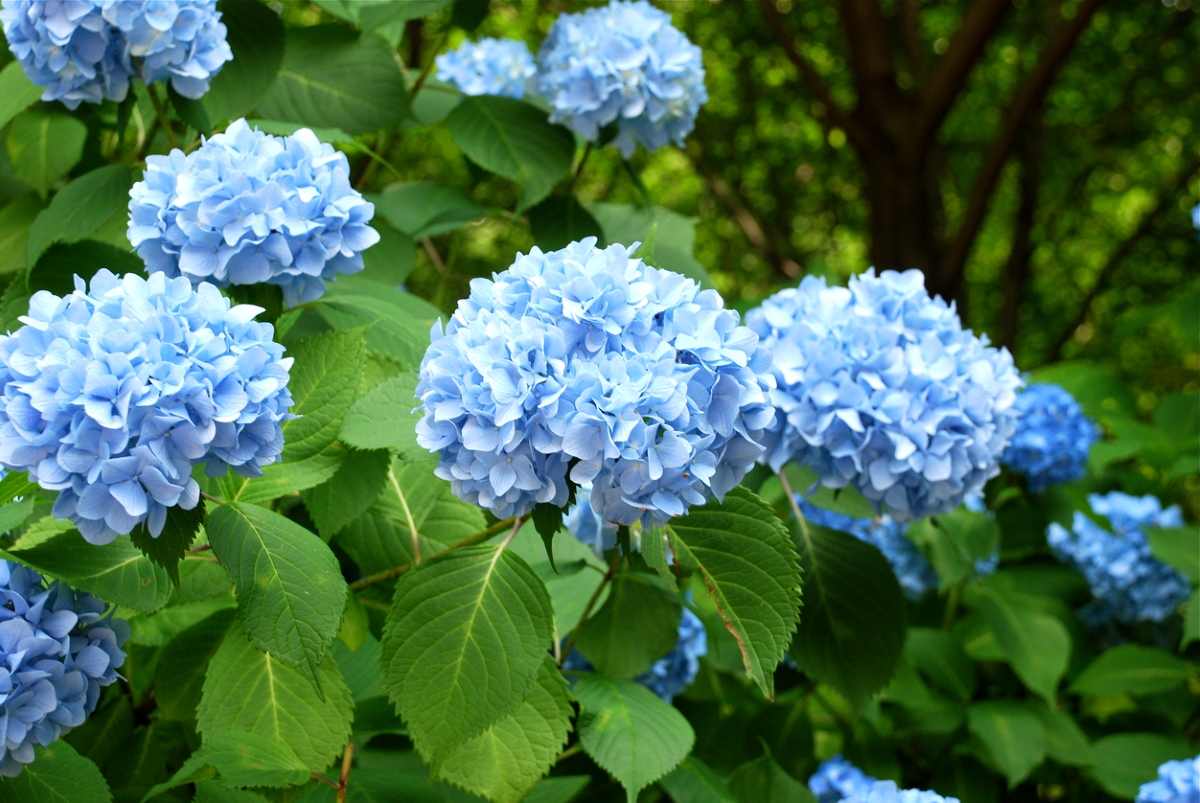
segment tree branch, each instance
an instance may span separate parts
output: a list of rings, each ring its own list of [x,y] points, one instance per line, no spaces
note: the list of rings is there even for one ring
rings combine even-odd
[[[934,138],[966,82],[968,76],[989,42],[999,29],[1012,5],[1011,0],[976,0],[967,10],[945,53],[936,63],[927,82],[920,91],[921,110],[910,147],[916,152],[922,152]]]
[[[1058,34],[1045,49],[1004,116],[1004,126],[991,147],[982,170],[969,199],[963,221],[957,234],[947,250],[940,267],[938,285],[942,287],[956,286],[960,280],[967,258],[985,219],[987,210],[1003,169],[1011,153],[1018,134],[1032,111],[1039,107],[1049,88],[1073,47],[1103,0],[1083,0],[1074,17],[1062,25]]]
[[[1032,236],[1042,177],[1041,172],[1042,148],[1045,130],[1044,119],[1040,109],[1022,137],[1018,146],[1021,169],[1019,188],[1019,202],[1010,252],[1003,274],[1004,283],[999,325],[999,345],[1007,347],[1010,352],[1014,352],[1020,320],[1020,311],[1029,277],[1031,259],[1035,246]]]
[[[1152,210],[1144,215],[1138,226],[1117,248],[1109,258],[1101,270],[1096,280],[1085,296],[1075,317],[1060,335],[1050,351],[1053,359],[1061,359],[1063,350],[1078,328],[1087,320],[1092,304],[1112,279],[1118,267],[1141,239],[1149,233],[1158,217],[1176,202],[1178,188],[1184,185],[1200,168],[1200,159],[1194,159],[1190,165],[1173,179],[1167,182],[1160,192],[1159,201]]]
[[[846,34],[849,56],[849,64],[859,91],[858,106],[871,108],[875,119],[882,121],[888,110],[889,102],[899,91],[895,80],[896,72],[890,49],[887,24],[878,0],[840,0],[838,5],[839,15]]]
[[[796,48],[793,34],[783,16],[777,9],[773,0],[760,0],[760,6],[768,24],[788,59],[796,68],[810,94],[825,107],[826,113],[822,120],[826,127],[837,127],[843,129],[852,143],[862,147],[866,142],[866,134],[860,125],[833,99],[821,78],[815,70]]]
[[[910,71],[915,79],[925,71],[925,58],[919,33],[921,8],[917,0],[900,0],[898,8],[901,21],[900,25],[905,47],[905,57]]]

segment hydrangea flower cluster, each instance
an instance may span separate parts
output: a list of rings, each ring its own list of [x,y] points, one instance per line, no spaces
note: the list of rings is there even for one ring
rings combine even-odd
[[[1148,528],[1182,527],[1183,521],[1179,506],[1163,508],[1160,501],[1152,495],[1136,497],[1115,491],[1105,495],[1088,495],[1093,512],[1108,519],[1113,532],[1107,531],[1082,512],[1075,510],[1071,532],[1054,522],[1047,529],[1048,542],[1059,559],[1075,566],[1088,580],[1094,599],[1080,611],[1082,619],[1099,629],[1110,623],[1162,622],[1177,610],[1190,594],[1190,584],[1184,574],[1153,557],[1144,531]]]
[[[60,100],[73,110],[83,101],[98,103],[106,99],[121,102],[126,96],[131,78],[139,73],[146,83],[169,79],[175,91],[187,98],[198,99],[208,91],[210,81],[233,56],[214,0],[160,0],[152,4],[139,0],[3,0],[0,18],[8,44],[31,82],[44,87],[42,101]]]
[[[576,503],[564,515],[564,525],[577,540],[592,547],[597,555],[602,555],[605,551],[615,547],[617,540],[617,526],[604,522],[602,517],[595,512],[590,501],[592,489],[591,482],[577,488]]]
[[[551,122],[563,123],[587,140],[596,141],[602,128],[615,122],[619,130],[614,143],[628,159],[640,144],[651,152],[673,141],[680,146],[693,127],[698,110],[708,99],[700,49],[670,24],[670,16],[642,0],[631,2],[615,0],[608,5],[558,17],[539,51],[537,87],[551,106]]]
[[[281,426],[292,400],[287,386],[292,358],[283,358],[283,348],[272,341],[273,327],[253,320],[260,307],[232,306],[212,285],[201,284],[195,291],[187,280],[156,274],[147,279],[131,274],[119,278],[101,269],[87,286],[77,277],[75,292],[62,298],[43,290],[35,294],[16,334],[0,336],[0,384],[4,392],[0,414],[0,462],[9,470],[28,471],[30,480],[59,493],[52,514],[74,521],[87,541],[103,545],[145,521],[154,537],[161,533],[169,506],[195,507],[200,489],[191,474],[193,464],[204,462],[215,477],[230,467],[244,476],[259,476],[264,465],[277,461],[284,447]]]
[[[913,789],[900,790],[894,782],[888,781],[874,782],[873,786],[868,792],[856,794],[845,799],[845,803],[962,803],[957,797],[943,797],[935,792]]]
[[[875,779],[867,775],[839,754],[820,764],[817,770],[808,780],[808,787],[817,798],[818,803],[838,803],[844,799],[855,795],[864,796],[869,794],[875,783]]]
[[[777,471],[791,459],[814,468],[825,486],[836,488],[852,484],[880,510],[885,505],[892,518],[900,522],[951,511],[999,472],[999,459],[1016,425],[1015,397],[1021,382],[1008,351],[988,346],[988,340],[963,329],[953,306],[927,294],[920,271],[874,273],[873,269],[851,279],[848,288],[828,287],[820,277],[806,277],[798,288],[782,290],[747,315],[747,322],[773,356],[772,371],[778,385],[770,395],[777,408],[776,422],[768,434],[766,461]]]
[[[767,396],[769,356],[734,311],[725,309],[719,295],[678,274],[650,267],[630,255],[636,246],[613,245],[601,251],[589,237],[552,253],[535,248],[491,280],[476,279],[443,332],[435,323],[416,392],[425,409],[416,431],[420,445],[441,455],[436,473],[451,482],[455,495],[503,517],[528,514],[537,502],[564,506],[569,497],[568,480],[578,486],[591,482],[590,505],[608,523],[655,526],[733,488],[763,451],[760,441],[774,414]]]
[[[485,38],[475,42],[465,41],[456,51],[436,56],[437,80],[451,82],[465,95],[498,95],[519,99],[523,97],[530,79],[536,74],[536,68],[533,57],[524,42],[508,39]]]
[[[321,297],[327,282],[342,274],[363,270],[362,251],[378,242],[379,234],[368,225],[375,210],[350,184],[348,159],[306,128],[284,138],[252,130],[245,120],[238,120],[188,155],[177,149],[166,156],[148,156],[144,180],[132,186],[128,237],[151,272],[163,272],[169,277],[184,276],[194,283],[210,282],[220,286],[266,283],[282,286],[285,304],[291,307]]]
[[[121,649],[130,635],[127,621],[105,614],[105,604],[92,595],[73,591],[56,580],[47,584],[38,573],[17,564],[0,559],[0,776],[14,777],[20,774],[24,765],[34,761],[34,746],[47,746],[84,721],[96,708],[100,688],[114,682],[126,656]]]
[[[1001,460],[1014,470],[1025,473],[1031,491],[1040,492],[1050,485],[1072,482],[1084,476],[1089,449],[1099,436],[1099,429],[1084,413],[1075,398],[1060,386],[1049,384],[1030,384],[1017,397],[1015,405],[1020,415],[1014,435]]]
[[[1158,770],[1158,779],[1142,785],[1135,803],[1200,803],[1200,755],[1194,759],[1179,761],[1169,761],[1161,765]]]

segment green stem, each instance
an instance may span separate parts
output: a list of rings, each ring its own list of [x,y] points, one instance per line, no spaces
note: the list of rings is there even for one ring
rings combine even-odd
[[[410,97],[414,99],[417,94],[428,77],[436,61],[436,54],[441,51],[445,44],[449,34],[449,29],[441,37],[433,51],[433,55],[413,85],[410,90]]]
[[[156,112],[156,120],[158,121],[172,148],[180,148],[179,142],[171,127],[166,115],[165,108],[152,82],[146,85],[148,95]]]
[[[516,518],[510,518],[499,522],[486,529],[426,558],[426,562],[430,562],[458,549],[485,541],[513,526]],[[415,566],[414,561],[366,576],[348,585],[351,591],[356,591],[397,578],[410,570]]]
[[[573,631],[566,645],[562,650],[559,662],[559,668],[561,669],[574,646],[583,627],[587,621],[603,590],[612,579],[620,563],[621,555],[619,550],[614,553],[608,569],[600,583],[588,601],[578,624]]]

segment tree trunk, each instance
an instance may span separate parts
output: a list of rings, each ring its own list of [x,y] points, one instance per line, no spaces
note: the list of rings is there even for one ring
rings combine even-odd
[[[869,151],[859,151],[866,175],[865,195],[869,205],[868,224],[871,260],[877,271],[918,269],[926,274],[930,291],[938,293],[949,299],[958,297],[960,287],[939,287],[932,284],[942,257],[941,245],[944,226],[943,204],[936,168],[934,151],[930,149],[913,158],[893,157]]]

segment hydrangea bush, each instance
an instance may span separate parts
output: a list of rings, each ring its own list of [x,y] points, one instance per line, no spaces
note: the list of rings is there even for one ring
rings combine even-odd
[[[577,803],[608,800],[905,803],[1132,800],[1194,803],[1200,713],[1195,542],[1195,395],[1169,393],[1170,376],[1138,395],[1083,358],[1018,368],[912,272],[877,271],[848,251],[801,281],[751,282],[727,266],[713,281],[702,263],[720,230],[657,204],[664,182],[690,186],[697,155],[720,158],[727,106],[704,107],[709,84],[772,101],[791,67],[744,41],[710,54],[704,4],[535,4],[221,0],[0,0],[0,23],[14,59],[0,69],[0,511],[0,802],[366,801],[386,797]],[[806,20],[812,9],[748,3],[746,24],[770,36],[775,13]],[[973,307],[995,301],[986,269],[963,288]],[[821,41],[804,39],[795,54],[825,60]],[[779,127],[768,114],[752,121],[751,136]]]

